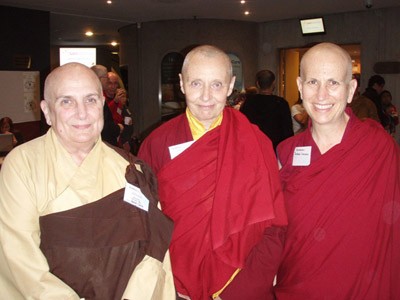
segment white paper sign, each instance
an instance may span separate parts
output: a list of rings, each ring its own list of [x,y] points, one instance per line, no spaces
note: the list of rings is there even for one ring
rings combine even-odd
[[[170,146],[169,149],[171,159],[173,159],[184,151],[191,146],[194,142],[195,141],[190,141],[181,144],[173,145],[175,146]]]
[[[310,165],[311,157],[311,146],[304,146],[302,147],[296,147],[294,151],[292,165],[295,166],[308,166]]]
[[[148,211],[149,207],[149,201],[144,195],[139,188],[129,183],[127,183],[125,188],[124,197],[124,201],[139,208],[143,210]]]

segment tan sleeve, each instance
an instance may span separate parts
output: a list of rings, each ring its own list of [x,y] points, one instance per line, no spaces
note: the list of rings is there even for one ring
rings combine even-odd
[[[68,286],[49,272],[49,268],[46,259],[39,248],[40,241],[39,224],[39,211],[35,197],[37,190],[46,187],[35,186],[33,178],[35,172],[28,173],[29,166],[25,163],[26,157],[17,157],[11,152],[2,166],[0,174],[0,289],[2,299],[79,299],[78,295]]]
[[[149,256],[145,256],[141,263],[136,268],[129,281],[123,296],[123,299],[133,300],[137,299],[146,300],[168,300],[176,298],[175,289],[173,281],[173,277],[171,268],[169,252],[167,250],[163,263]]]

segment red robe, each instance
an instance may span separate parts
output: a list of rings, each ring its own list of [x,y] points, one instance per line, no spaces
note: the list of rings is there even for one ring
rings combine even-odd
[[[150,165],[158,175],[160,200],[164,213],[174,221],[174,230],[170,250],[172,265],[177,291],[194,299],[208,299],[214,293],[221,289],[237,269],[243,267],[245,259],[251,249],[261,238],[265,229],[272,225],[285,226],[287,222],[278,175],[277,163],[270,142],[258,128],[250,123],[240,112],[230,109],[225,109],[222,124],[204,135],[189,148],[171,161],[167,147],[193,140],[185,114],[178,116],[154,131],[143,143],[138,155]]]
[[[350,119],[341,142],[322,155],[312,138],[310,129],[283,142],[278,148],[278,156],[283,166],[280,172],[289,222],[282,263],[278,275],[278,281],[275,291],[277,299],[283,299],[388,300],[400,299],[400,172],[399,147],[377,122],[368,119],[363,122],[359,121],[348,108],[346,111]],[[311,161],[310,167],[292,167],[293,150],[299,146],[312,146]]]

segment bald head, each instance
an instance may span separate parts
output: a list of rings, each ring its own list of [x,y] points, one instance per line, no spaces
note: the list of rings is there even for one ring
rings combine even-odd
[[[44,90],[44,98],[47,102],[51,100],[55,97],[53,96],[54,90],[60,82],[66,79],[73,78],[79,78],[86,77],[94,83],[98,89],[100,95],[102,90],[102,86],[97,76],[91,69],[84,65],[79,63],[68,63],[57,68],[52,71],[48,76],[45,81]]]
[[[347,51],[335,44],[331,43],[321,43],[314,46],[307,51],[303,56],[301,60],[300,67],[300,76],[304,79],[306,69],[310,64],[321,63],[326,60],[329,60],[334,62],[346,72],[346,81],[350,81],[352,78],[352,63],[351,58]]]
[[[182,70],[182,76],[186,76],[187,69],[193,59],[194,58],[198,57],[209,58],[221,58],[223,61],[226,68],[226,71],[231,79],[232,75],[233,76],[232,66],[231,61],[229,57],[225,52],[218,48],[214,46],[210,45],[203,45],[195,48],[188,53],[185,58],[183,63]]]

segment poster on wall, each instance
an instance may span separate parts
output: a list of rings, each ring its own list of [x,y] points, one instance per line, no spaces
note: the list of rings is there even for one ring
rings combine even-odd
[[[243,86],[243,76],[242,65],[241,61],[237,55],[231,53],[227,53],[231,61],[233,74],[236,77],[232,93],[228,97],[227,101],[227,105],[231,106],[232,107],[236,107],[239,102],[240,104],[241,98],[241,93],[244,87]]]
[[[71,62],[78,62],[83,64],[89,67],[96,65],[96,48],[63,48],[63,47],[59,49],[59,52],[60,66]]]
[[[35,121],[40,121],[40,82],[39,71],[0,71],[0,89],[2,92],[2,96],[0,100],[1,113],[1,117],[9,117],[16,123]]]
[[[238,92],[239,93],[242,91],[243,87],[243,76],[242,63],[238,56],[234,54],[230,53],[228,53],[229,58],[230,57],[233,69],[233,75],[237,77],[236,78],[234,86],[234,91]]]

